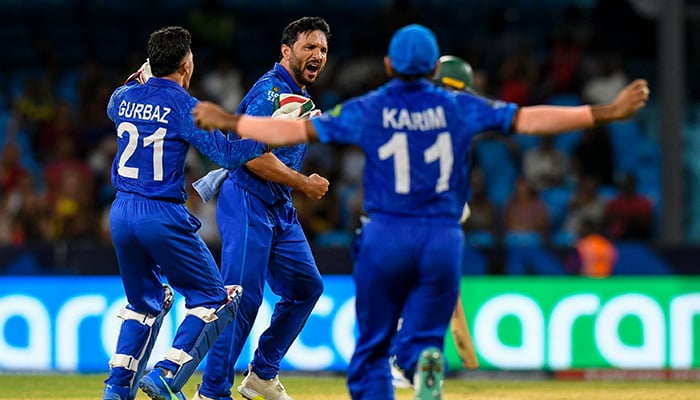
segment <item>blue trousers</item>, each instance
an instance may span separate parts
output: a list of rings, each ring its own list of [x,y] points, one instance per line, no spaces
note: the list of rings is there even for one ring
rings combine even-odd
[[[227,298],[221,275],[209,249],[197,233],[202,223],[189,213],[185,205],[148,199],[138,195],[119,192],[110,210],[110,229],[119,264],[120,274],[128,303],[127,308],[137,312],[156,316],[163,308],[163,291],[161,274],[165,276],[172,287],[184,297],[187,308],[203,307],[217,308],[224,304]],[[188,325],[181,325],[177,330],[173,346],[188,351],[192,348],[201,329],[192,330]],[[139,346],[143,340],[139,332],[126,332],[117,339],[117,353],[132,354],[134,346]],[[126,386],[130,374],[122,368],[111,369],[108,383]]]
[[[223,184],[217,203],[217,223],[222,240],[222,273],[225,284],[240,284],[244,288],[237,316],[220,337],[208,355],[200,391],[202,395],[213,398],[230,396],[230,390],[233,385],[235,363],[250,332],[262,302],[265,281],[280,299],[275,306],[269,327],[261,335],[251,364],[256,374],[262,378],[269,379],[278,374],[281,361],[300,332],[323,291],[323,281],[317,268],[309,245],[291,202],[270,205],[228,180]]]
[[[397,356],[397,364],[407,372],[413,373],[419,354],[425,347],[432,346],[443,349],[445,334],[457,299],[464,241],[462,229],[457,222],[423,218],[409,218],[373,214],[356,240],[354,250],[355,261],[353,274],[356,287],[356,311],[359,334],[355,350],[348,367],[347,376],[348,387],[353,400],[394,400],[389,363],[389,352],[392,339],[396,333],[398,320],[403,314],[402,333],[402,351]]]
[[[223,304],[227,297],[219,269],[208,248],[197,232],[202,223],[190,214],[185,205],[162,201],[147,199],[138,195],[119,193],[111,208],[110,215],[110,223],[111,233],[119,264],[120,274],[130,310],[156,315],[162,310],[163,294],[161,274],[165,276],[172,287],[185,298],[186,308],[202,307],[216,308]]]

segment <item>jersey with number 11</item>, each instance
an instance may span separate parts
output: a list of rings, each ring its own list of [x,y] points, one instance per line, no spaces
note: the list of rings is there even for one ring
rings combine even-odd
[[[220,131],[210,132],[198,128],[193,121],[192,110],[198,101],[176,82],[161,78],[151,78],[144,85],[133,81],[116,89],[110,99],[107,110],[108,117],[115,123],[118,145],[118,150],[112,166],[112,183],[118,191],[138,194],[150,198],[184,203],[186,197],[184,173],[187,154],[190,145],[219,165],[230,169],[234,169],[265,152],[266,146],[251,140],[228,140]]]
[[[471,94],[445,90],[424,79],[408,82],[395,79],[376,90],[342,103],[332,110],[312,120],[321,142],[349,143],[360,146],[365,154],[364,185],[364,207],[369,214],[378,213],[394,215],[459,219],[466,199],[469,187],[469,156],[471,140],[476,134],[491,130],[509,132],[517,105],[511,103],[493,102]]]

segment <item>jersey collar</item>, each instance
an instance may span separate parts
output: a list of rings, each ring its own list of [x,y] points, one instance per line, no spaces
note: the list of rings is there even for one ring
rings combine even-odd
[[[150,77],[146,83],[146,84],[154,86],[163,87],[167,87],[175,89],[187,94],[189,94],[186,89],[177,83],[169,79],[153,77]]]
[[[393,78],[388,84],[389,87],[401,90],[411,90],[420,89],[426,87],[434,87],[433,83],[427,79],[423,78],[410,81],[405,81],[398,78]]]
[[[274,70],[289,86],[295,94],[300,94],[306,97],[310,96],[306,90],[302,90],[284,66],[277,62],[276,62],[274,66]]]

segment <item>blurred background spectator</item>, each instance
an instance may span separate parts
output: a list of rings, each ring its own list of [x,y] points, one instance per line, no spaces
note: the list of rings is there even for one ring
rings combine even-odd
[[[521,176],[515,182],[512,195],[505,204],[503,215],[504,235],[505,244],[512,247],[525,246],[539,246],[545,244],[548,240],[550,217],[547,205],[541,199],[537,190],[533,188],[527,180]]]
[[[605,208],[604,217],[605,229],[610,237],[615,240],[648,240],[652,238],[653,228],[653,204],[649,199],[637,191],[637,182],[635,176],[631,173],[625,173],[622,177],[620,181],[618,194],[608,201]]]
[[[488,197],[486,177],[482,170],[478,168],[473,168],[471,174],[471,195],[468,202],[470,209],[470,216],[463,225],[468,244],[478,247],[487,247],[494,246],[499,243],[499,234],[500,218],[499,211],[495,203]]]
[[[233,111],[254,78],[270,68],[270,55],[278,54],[281,29],[290,19],[306,15],[323,15],[334,31],[326,74],[310,91],[317,106],[326,111],[340,101],[386,82],[382,61],[390,34],[399,26],[418,21],[436,30],[443,54],[454,54],[468,61],[474,69],[474,89],[487,98],[500,98],[524,105],[538,103],[571,105],[607,101],[632,77],[649,79],[653,95],[648,107],[631,120],[548,139],[479,135],[474,142],[472,217],[464,227],[470,239],[478,242],[497,266],[492,272],[504,271],[496,250],[528,231],[545,248],[574,247],[585,220],[614,240],[640,240],[662,252],[667,241],[659,222],[672,203],[662,197],[662,176],[693,176],[684,195],[684,237],[674,245],[691,245],[700,241],[700,212],[693,206],[700,197],[700,184],[693,171],[700,171],[697,106],[700,82],[691,78],[684,82],[689,111],[685,126],[682,170],[664,171],[661,166],[663,142],[670,132],[661,132],[659,64],[659,19],[627,0],[545,0],[534,3],[511,0],[489,2],[421,0],[365,0],[354,2],[279,0],[251,2],[237,0],[165,1],[34,0],[5,2],[0,19],[0,37],[4,41],[0,83],[0,243],[14,247],[37,241],[49,245],[80,240],[111,249],[107,217],[114,192],[109,179],[114,152],[114,127],[104,111],[111,92],[144,61],[148,33],[163,26],[179,24],[191,29],[197,67],[190,91],[201,99],[213,100]],[[314,247],[348,248],[363,212],[361,187],[362,153],[352,148],[321,144],[310,146],[305,171],[319,173],[331,179],[330,193],[319,203],[297,196],[299,216]],[[211,247],[219,246],[212,211],[195,197],[187,203],[204,224],[201,232]],[[193,180],[214,166],[205,164],[194,153],[188,172]],[[700,31],[688,24],[686,39],[691,50],[700,42]],[[696,21],[700,4],[693,0],[682,2],[690,21]],[[700,64],[700,56],[686,51],[689,70]]]
[[[609,137],[609,132],[607,126],[598,126],[584,130],[581,142],[574,148],[572,156],[572,168],[575,179],[582,180],[588,177],[592,177],[597,181],[599,185],[608,186],[614,185],[613,177],[614,171],[613,153]]]
[[[591,230],[596,231],[602,230],[606,203],[599,195],[598,188],[598,183],[595,177],[591,176],[584,176],[579,180],[575,190],[567,204],[567,215],[563,231],[567,238],[571,238],[570,243],[582,234],[584,222],[587,226],[587,232]]]
[[[565,186],[567,179],[570,175],[569,170],[569,156],[554,146],[554,136],[542,136],[539,140],[539,145],[526,150],[523,155],[522,166],[522,170],[525,178],[533,189],[540,191],[552,188]]]
[[[578,275],[599,278],[604,278],[612,275],[615,264],[617,260],[618,254],[614,244],[607,238],[600,233],[599,225],[592,221],[587,219],[583,219],[579,227],[579,237],[576,243],[576,248],[579,261]]]

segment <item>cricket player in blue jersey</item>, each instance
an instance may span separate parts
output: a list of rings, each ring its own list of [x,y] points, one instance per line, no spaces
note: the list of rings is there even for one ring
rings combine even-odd
[[[466,92],[445,89],[429,81],[438,66],[439,49],[433,31],[416,24],[403,27],[393,34],[384,66],[393,80],[368,94],[345,101],[320,117],[305,121],[282,120],[229,114],[213,103],[203,102],[195,106],[194,115],[198,126],[236,131],[239,135],[277,145],[315,141],[355,144],[362,148],[366,157],[363,180],[365,194],[364,207],[370,218],[356,241],[354,249],[354,279],[356,286],[356,312],[359,335],[347,372],[348,387],[353,400],[385,400],[394,398],[389,361],[389,347],[399,319],[405,309],[414,311],[404,315],[402,330],[412,338],[410,355],[400,367],[409,374],[415,373],[415,399],[441,399],[444,368],[443,346],[445,334],[457,298],[464,237],[459,221],[468,191],[469,179],[465,164],[473,137],[481,132],[498,130],[506,134],[555,134],[627,118],[645,105],[649,94],[647,82],[641,78],[627,85],[612,103],[603,105],[519,107],[515,104],[488,100]]]
[[[222,275],[226,284],[240,284],[245,288],[236,319],[224,332],[209,353],[202,380],[194,399],[230,399],[235,372],[234,367],[262,304],[265,281],[280,298],[274,308],[269,327],[262,333],[246,376],[237,389],[245,398],[259,400],[292,400],[279,381],[279,370],[281,361],[300,332],[323,291],[323,283],[292,201],[292,189],[297,189],[313,199],[319,199],[328,191],[329,182],[318,174],[307,176],[300,173],[307,144],[278,148],[228,173],[217,199],[217,223],[222,239]],[[277,116],[281,111],[292,110],[281,117],[303,117],[314,111],[306,87],[314,83],[326,64],[330,29],[325,20],[317,17],[304,17],[287,25],[282,36],[279,62],[258,80],[241,102],[237,112],[257,116]]]
[[[110,359],[110,373],[105,382],[104,399],[116,400],[135,399],[138,385],[151,399],[184,399],[181,390],[217,337],[235,316],[241,292],[241,287],[225,288],[218,268],[209,250],[197,233],[202,223],[187,211],[184,173],[186,155],[191,145],[218,164],[227,168],[235,168],[265,152],[266,146],[251,140],[229,141],[224,134],[200,129],[193,123],[192,110],[197,102],[187,91],[194,68],[190,32],[180,27],[166,27],[151,34],[147,46],[150,67],[153,77],[143,84],[131,81],[115,90],[108,103],[107,114],[116,126],[118,149],[112,168],[112,181],[118,192],[110,211],[110,228],[119,263],[120,273],[128,304],[118,315],[122,322],[114,355]],[[165,276],[169,284],[185,298],[186,316],[177,330],[172,347],[148,375],[143,374],[164,317],[172,305],[173,296],[168,286],[163,285],[161,275]]]
[[[472,88],[473,72],[471,65],[458,57],[450,55],[444,55],[439,58],[437,71],[433,78],[434,83],[451,90],[462,90],[474,93]],[[390,361],[393,386],[398,389],[414,388],[412,375],[406,376],[405,372],[398,365],[413,358],[412,347],[409,343],[417,338],[408,336],[406,331],[399,329],[393,340],[390,352]],[[457,301],[450,324],[450,328],[457,352],[465,368],[474,369],[478,367],[473,348],[471,344],[471,337],[464,312],[461,298],[459,295]],[[466,202],[460,220],[461,225],[465,223],[470,215],[470,208]],[[410,315],[413,311],[404,307],[403,314]],[[464,168],[471,168],[471,160],[467,159]],[[471,174],[468,170],[467,175]]]

